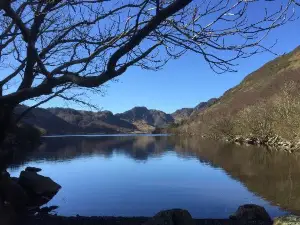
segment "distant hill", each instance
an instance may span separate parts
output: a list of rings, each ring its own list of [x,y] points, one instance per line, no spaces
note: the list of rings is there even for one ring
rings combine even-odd
[[[96,112],[72,109],[70,108],[60,108],[60,107],[44,109],[45,108],[36,108],[31,110],[26,116],[23,121],[39,128],[48,134],[61,134],[84,133],[150,133],[155,130],[159,130],[159,128],[164,128],[171,124],[180,122],[187,119],[215,103],[218,100],[214,98],[209,100],[206,102],[202,102],[194,108],[186,108],[180,109],[170,115],[160,110],[149,109],[145,107],[135,107],[123,113],[114,114],[109,111],[102,111]],[[15,112],[18,115],[28,108],[26,105],[20,105]]]
[[[136,131],[137,127],[131,123],[121,119],[118,117],[113,115],[113,113],[109,111],[103,111],[95,112],[78,110],[66,108],[49,108],[48,111],[67,122],[70,124],[80,128],[86,133],[128,133]]]
[[[191,114],[193,113],[194,109],[195,108],[183,108],[178,110],[177,110],[173,113],[171,114],[175,121],[175,122],[179,122],[183,120],[188,119]]]
[[[170,115],[158,110],[147,109],[146,107],[134,107],[134,108],[123,113],[116,114],[115,116],[121,119],[122,120],[129,122],[135,125],[142,131],[151,131],[155,129],[157,127],[164,127],[174,122],[174,118]]]
[[[218,100],[218,98],[212,98],[208,100],[209,101],[199,103],[194,109],[191,115],[194,115],[202,111],[216,103]]]
[[[207,108],[216,103],[218,99],[216,98],[212,98],[205,102],[201,102],[196,106],[193,108],[183,108],[175,111],[175,112],[171,114],[174,119],[176,123],[179,123],[190,118],[191,116],[195,116],[196,115]]]
[[[51,113],[51,112],[46,109],[40,108],[36,108],[29,111],[23,119],[23,122],[33,125],[43,130],[47,133],[54,134],[55,134],[78,133],[83,131],[80,127],[76,126],[73,125]],[[28,107],[23,105],[19,105],[15,110],[15,115],[19,115],[27,109]]]
[[[150,110],[145,107],[136,107],[123,113],[115,114],[109,111],[103,111],[95,112],[71,109],[69,108],[47,108],[49,109],[37,108],[33,109],[23,118],[23,122],[33,125],[48,134],[63,134],[86,133],[107,133],[111,134],[116,133],[151,133],[156,127],[164,127],[174,122],[174,118],[170,115],[158,110]],[[15,110],[15,114],[19,115],[29,107],[21,105]]]
[[[176,132],[183,134],[195,134],[211,136],[215,137],[241,134],[256,135],[260,136],[277,134],[289,139],[291,138],[300,137],[300,46],[288,54],[283,55],[269,62],[259,69],[245,77],[241,83],[225,92],[221,98],[217,100],[212,100],[212,104],[204,109],[197,113],[192,113],[190,117],[181,126],[177,127]],[[198,107],[203,107],[201,103]]]

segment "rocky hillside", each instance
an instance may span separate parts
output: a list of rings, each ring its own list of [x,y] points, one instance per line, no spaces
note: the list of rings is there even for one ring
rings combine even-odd
[[[74,125],[55,115],[48,110],[47,109],[39,108],[35,108],[27,113],[25,117],[23,118],[23,122],[33,125],[40,129],[41,129],[42,133],[59,134],[74,133],[78,133],[82,131],[80,127]],[[22,105],[21,105],[17,107],[15,111],[16,117],[26,110],[29,107]]]
[[[176,123],[178,123],[189,118],[192,113],[193,113],[194,109],[195,108],[184,108],[177,110],[173,113],[171,114],[174,119]]]
[[[200,102],[196,107],[192,108],[184,108],[177,110],[173,113],[171,114],[174,119],[176,123],[180,123],[188,119],[192,116],[196,115],[202,111],[206,109],[216,103],[218,99],[216,98],[212,98],[205,102]]]
[[[154,130],[155,127],[164,127],[174,122],[174,120],[172,116],[161,111],[157,110],[148,109],[145,107],[134,107],[134,108],[123,113],[118,114],[114,115],[122,120],[132,123],[137,126],[140,130]]]
[[[300,138],[300,50],[300,46],[290,53],[281,56],[269,62],[259,69],[250,74],[237,86],[225,92],[223,96],[206,109],[191,115],[185,123],[176,128],[175,132],[183,134],[202,135],[218,138],[239,135],[247,136],[248,135],[263,137],[274,135],[278,135],[286,139],[290,139]]]
[[[212,98],[208,100],[209,101],[199,103],[193,110],[193,113],[192,111],[191,116],[195,115],[211,106],[217,102],[218,100],[218,98]]]

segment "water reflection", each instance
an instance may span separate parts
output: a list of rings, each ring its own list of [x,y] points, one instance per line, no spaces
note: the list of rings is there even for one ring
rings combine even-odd
[[[204,161],[215,167],[221,167],[227,174],[241,182],[251,191],[261,196],[273,204],[296,214],[300,214],[300,155],[296,155],[283,152],[269,151],[263,148],[257,148],[252,146],[244,147],[233,145],[216,144],[209,142],[201,142],[201,144],[196,140],[191,139],[187,140],[181,140],[176,144],[182,148],[178,151],[191,151],[196,154],[200,161]]]
[[[115,215],[132,216],[139,215],[150,216],[158,210],[165,208],[179,207],[188,208],[194,217],[226,217],[240,204],[252,202],[264,205],[273,216],[282,214],[279,209],[270,205],[278,206],[282,209],[300,214],[300,161],[299,156],[278,152],[270,152],[266,150],[253,147],[245,147],[209,141],[172,137],[131,136],[127,137],[84,137],[50,138],[45,139],[43,145],[25,157],[15,158],[11,170],[16,173],[25,166],[35,164],[45,169],[51,177],[57,176],[63,187],[63,191],[54,203],[59,205],[65,201],[69,203],[62,209],[61,214],[68,215],[78,214],[83,215]],[[74,180],[81,182],[90,182],[85,185],[94,196],[82,198],[75,196],[82,191],[87,191],[74,184]],[[57,171],[64,171],[68,173],[57,175]],[[73,201],[81,203],[75,207]],[[97,203],[97,207],[88,206]]]

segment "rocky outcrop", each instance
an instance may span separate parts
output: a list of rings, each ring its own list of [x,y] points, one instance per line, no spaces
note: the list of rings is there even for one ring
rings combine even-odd
[[[42,171],[38,168],[30,167],[25,170],[27,171],[22,171],[20,177],[16,178],[10,177],[9,173],[5,171],[0,173],[0,224],[9,225],[14,224],[14,222],[18,216],[28,212],[29,213],[46,213],[58,207],[48,207],[40,209],[41,206],[51,200],[59,190],[62,187],[56,183],[51,179],[47,177],[42,176],[32,171]]]
[[[254,204],[246,204],[241,206],[240,206],[236,212],[231,216],[229,217],[232,219],[244,221],[272,221],[270,217],[264,208],[264,207],[259,206]]]
[[[30,192],[36,195],[48,197],[52,197],[58,192],[61,187],[61,186],[54,182],[51,178],[40,175],[34,172],[22,171],[20,175],[19,181],[20,185],[26,189]]]
[[[170,209],[172,210],[168,210],[162,211],[155,215],[155,216],[145,223],[143,224],[146,225],[194,225],[195,223],[190,214],[187,210],[179,209]]]
[[[237,144],[255,145],[264,146],[270,149],[274,150],[278,150],[285,151],[291,153],[296,152],[300,150],[300,140],[292,142],[293,141],[286,140],[277,135],[261,137],[247,136],[245,137],[238,135],[232,138],[226,138],[225,141],[229,142],[233,142]]]
[[[178,123],[186,119],[188,119],[193,112],[194,110],[194,108],[183,108],[178,110],[177,110],[173,113],[171,114],[173,118],[174,118],[176,123]]]
[[[300,225],[300,218],[299,216],[289,215],[288,216],[284,216],[276,218],[275,219],[273,225]]]
[[[24,170],[27,172],[33,172],[37,173],[41,171],[42,171],[42,169],[34,167],[28,167]]]

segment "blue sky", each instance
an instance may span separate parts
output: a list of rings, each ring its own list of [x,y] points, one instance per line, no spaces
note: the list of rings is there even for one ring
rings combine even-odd
[[[226,73],[219,75],[213,72],[205,61],[201,56],[190,53],[175,61],[171,61],[161,70],[156,72],[142,70],[138,68],[131,68],[115,82],[108,82],[105,96],[93,95],[90,96],[91,103],[96,105],[103,110],[109,110],[115,113],[123,112],[137,106],[145,106],[150,109],[158,109],[166,112],[171,113],[180,108],[187,107],[195,107],[200,101],[205,101],[213,97],[219,97],[228,89],[236,85],[247,75],[260,67],[267,62],[276,57],[269,53],[265,53],[254,56],[250,58],[237,61],[239,65],[235,68],[239,71],[235,73]],[[273,44],[277,38],[278,44],[273,49],[276,53],[281,54],[288,52],[300,45],[300,20],[297,20],[275,30],[270,34],[266,41]],[[78,109],[86,109],[81,106],[71,103],[66,105],[61,99],[54,99],[41,107],[70,107]]]

